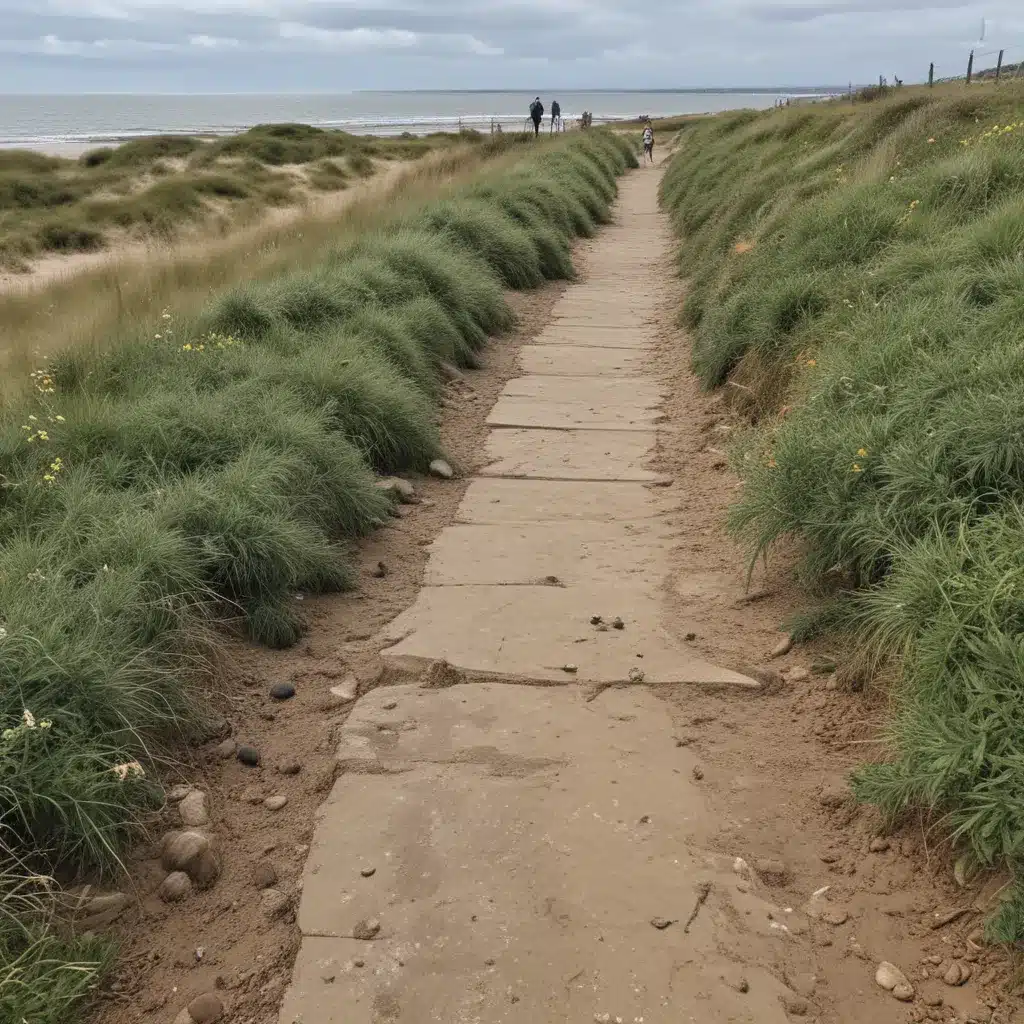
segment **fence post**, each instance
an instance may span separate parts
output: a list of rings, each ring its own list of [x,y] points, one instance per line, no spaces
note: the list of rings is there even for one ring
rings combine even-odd
[[[970,53],[966,79],[966,84],[968,85],[972,84],[974,59],[974,49]]]
[[[935,66],[933,61],[930,65],[928,80],[928,84],[931,89],[934,85],[934,76]]]
[[[999,51],[996,73],[996,82],[1000,81],[1005,52],[1004,48]]]

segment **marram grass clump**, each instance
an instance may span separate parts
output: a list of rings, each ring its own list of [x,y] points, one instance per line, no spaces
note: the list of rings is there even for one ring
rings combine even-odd
[[[800,540],[804,581],[832,599],[829,621],[850,628],[868,665],[897,658],[903,675],[893,695],[889,758],[863,768],[853,780],[857,794],[895,818],[917,807],[930,811],[967,861],[979,866],[1024,866],[1024,717],[1024,588],[1024,151],[1024,85],[907,93],[853,109],[836,104],[780,113],[720,117],[689,126],[663,187],[663,199],[681,236],[680,267],[693,280],[684,315],[694,334],[694,367],[709,388],[732,382],[734,399],[755,425],[734,452],[746,485],[731,522],[757,556],[786,536]],[[1006,903],[991,928],[1000,939],[1024,939],[1024,896]]]

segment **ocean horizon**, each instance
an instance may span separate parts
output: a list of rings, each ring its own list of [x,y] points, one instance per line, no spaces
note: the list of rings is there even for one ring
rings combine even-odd
[[[494,124],[507,131],[524,126],[528,106],[538,91],[478,90],[355,91],[334,93],[138,94],[101,93],[69,95],[51,94],[0,94],[0,146],[104,145],[156,134],[215,136],[237,133],[262,123],[296,122],[359,134],[420,134],[468,129],[488,132]],[[558,99],[564,120],[576,121],[585,110],[593,114],[595,124],[650,117],[719,112],[740,107],[771,108],[780,99],[826,97],[846,89],[822,87],[788,88],[668,89],[626,90],[539,90],[546,107]]]

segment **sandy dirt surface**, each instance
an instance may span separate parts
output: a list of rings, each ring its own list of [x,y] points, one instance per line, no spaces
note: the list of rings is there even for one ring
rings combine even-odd
[[[307,640],[286,654],[236,645],[223,667],[218,733],[174,779],[205,793],[222,870],[214,886],[171,906],[158,899],[160,836],[181,823],[170,805],[131,865],[136,901],[116,924],[125,938],[122,967],[101,998],[101,1024],[189,1024],[213,1004],[231,1024],[626,1021],[1009,1022],[1019,1008],[1005,991],[1011,965],[977,933],[999,880],[958,889],[945,854],[921,827],[887,836],[873,812],[853,805],[842,782],[849,769],[879,749],[880,695],[839,688],[830,660],[843,669],[843,654],[816,647],[769,657],[800,597],[781,558],[747,584],[744,558],[724,533],[724,514],[738,486],[722,454],[735,425],[720,397],[702,396],[688,370],[687,340],[675,327],[682,285],[672,273],[671,242],[656,206],[657,169],[624,178],[616,223],[579,249],[580,284],[512,298],[522,319],[518,333],[491,346],[485,368],[451,384],[441,427],[459,479],[414,481],[420,500],[360,549],[361,583],[355,594],[305,601],[310,627]],[[900,1000],[875,982],[882,961],[902,971]],[[261,765],[245,767],[232,752],[236,742],[257,747]],[[269,697],[276,682],[296,687],[290,701]]]

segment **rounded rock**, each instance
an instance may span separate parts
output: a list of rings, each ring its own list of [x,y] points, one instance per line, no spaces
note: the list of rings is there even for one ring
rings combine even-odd
[[[192,791],[193,787],[190,785],[183,784],[174,786],[167,794],[166,798],[168,803],[179,803],[187,797]]]
[[[210,850],[211,844],[209,838],[201,833],[193,831],[170,832],[164,838],[161,856],[161,863],[167,872],[188,872],[199,859]]]
[[[270,696],[274,699],[280,701],[288,700],[294,697],[296,693],[296,689],[293,684],[281,682],[273,685],[270,689]]]
[[[198,790],[192,790],[179,804],[178,811],[183,824],[192,828],[206,826],[209,822],[210,818],[206,793]]]
[[[176,903],[185,899],[192,894],[192,882],[189,876],[181,871],[176,871],[169,874],[163,881],[158,890],[159,897],[166,903]]]
[[[429,468],[430,473],[436,477],[447,480],[453,479],[454,473],[448,462],[442,459],[435,459],[430,463]]]
[[[229,759],[235,755],[238,746],[234,740],[229,738],[224,740],[215,748],[215,752],[218,757],[223,760]]]
[[[373,877],[376,873],[376,868],[371,866],[366,867],[362,868],[360,873],[363,878],[369,878]]]
[[[281,795],[276,795],[266,798],[263,802],[264,808],[274,812],[282,810],[286,806],[288,802],[287,796]]]
[[[253,869],[252,876],[253,881],[258,889],[263,890],[272,888],[278,882],[278,874],[276,869],[270,861],[264,860],[256,864]]]
[[[261,756],[258,750],[254,747],[247,745],[243,745],[238,748],[237,753],[237,759],[243,764],[250,766],[258,766],[261,761]]]
[[[201,889],[206,889],[211,887],[219,877],[221,872],[221,863],[219,855],[212,848],[207,850],[202,854],[190,865],[188,873],[193,882]]]
[[[288,776],[292,776],[300,774],[302,767],[298,761],[291,760],[283,762],[278,766],[278,772],[283,775]]]
[[[224,1007],[220,998],[215,993],[206,993],[195,998],[188,1004],[187,1009],[189,1014],[196,1024],[212,1024],[221,1018],[224,1012]]]
[[[361,920],[354,926],[352,936],[355,940],[368,941],[375,939],[381,931],[381,922],[376,919],[370,919],[368,920]]]
[[[909,981],[904,973],[892,963],[883,960],[876,969],[875,980],[879,987],[891,992],[900,986],[909,986]]]
[[[891,845],[889,840],[881,837],[877,837],[871,841],[869,848],[870,852],[875,853],[880,853],[887,852],[890,848]]]
[[[972,977],[972,970],[969,964],[958,961],[954,961],[950,966],[943,977],[943,981],[948,985],[952,987],[959,987],[965,984]]]
[[[892,991],[893,996],[898,1000],[902,1002],[912,1002],[915,997],[915,991],[912,985],[908,983],[897,985]]]
[[[790,653],[793,647],[793,640],[791,636],[786,636],[779,642],[773,650],[771,656],[773,658],[780,658]]]
[[[279,890],[271,888],[264,890],[261,894],[261,908],[265,917],[271,920],[287,917],[291,911],[291,900],[287,894]]]

